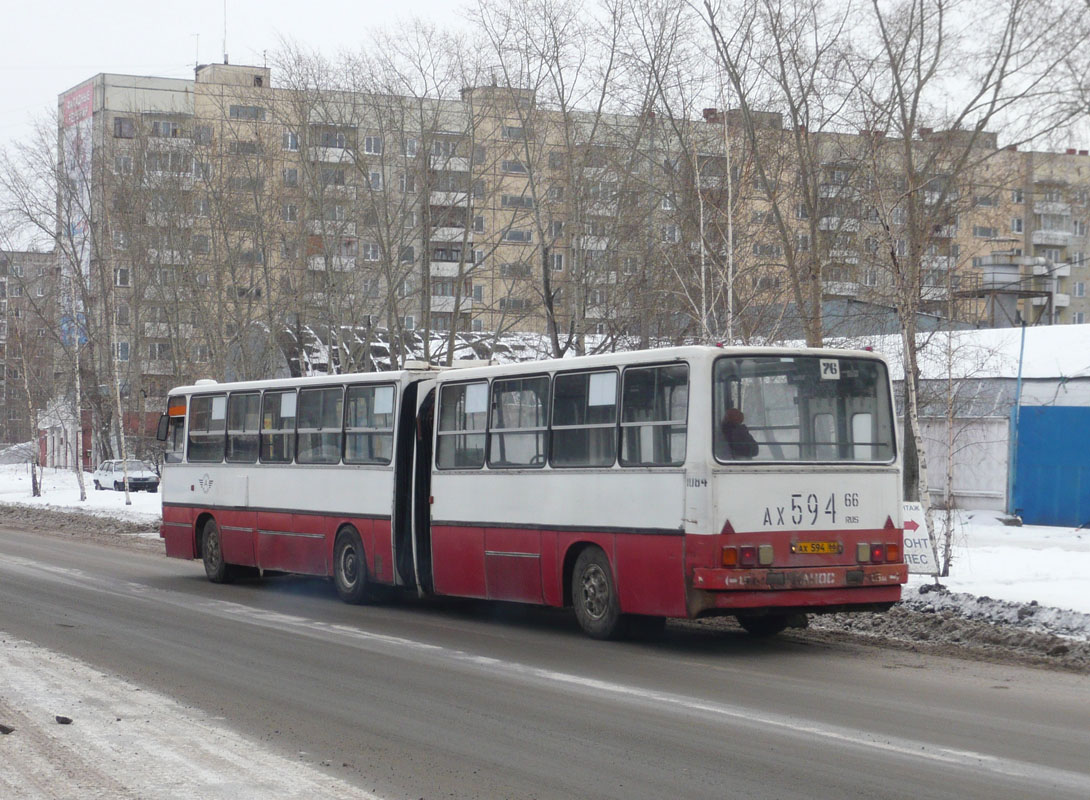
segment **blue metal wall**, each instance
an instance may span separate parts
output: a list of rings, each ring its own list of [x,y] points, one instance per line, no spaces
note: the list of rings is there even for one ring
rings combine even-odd
[[[1090,523],[1090,407],[1034,407],[1022,406],[1019,414],[1013,495],[1015,513],[1019,514],[1026,524],[1077,526]]]

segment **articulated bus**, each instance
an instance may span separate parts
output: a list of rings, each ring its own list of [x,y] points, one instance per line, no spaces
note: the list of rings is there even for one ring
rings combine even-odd
[[[172,390],[159,432],[167,443],[161,532],[168,556],[202,560],[209,580],[222,583],[243,572],[288,572],[330,577],[342,600],[363,603],[377,587],[402,587],[415,593],[571,607],[583,631],[599,639],[660,627],[666,619],[732,614],[751,634],[773,634],[813,613],[887,609],[898,600],[907,572],[902,553],[900,467],[887,366],[879,355],[859,351],[691,346],[514,364],[438,369],[411,363],[401,371],[222,384],[207,380]]]

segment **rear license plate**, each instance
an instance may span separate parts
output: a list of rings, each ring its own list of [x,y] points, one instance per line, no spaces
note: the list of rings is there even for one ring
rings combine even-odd
[[[830,541],[819,541],[817,542],[798,542],[794,544],[793,549],[794,553],[807,554],[838,554],[842,552],[842,546],[840,542]]]

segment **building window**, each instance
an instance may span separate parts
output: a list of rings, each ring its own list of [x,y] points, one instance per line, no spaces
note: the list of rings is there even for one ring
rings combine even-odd
[[[347,145],[347,139],[346,134],[342,131],[326,131],[321,134],[320,141],[322,147],[344,149]]]
[[[120,340],[113,344],[114,357],[115,361],[121,362],[125,362],[129,361],[130,355],[130,345],[128,341]]]
[[[171,360],[171,342],[154,342],[149,344],[149,360],[156,361]]]
[[[418,148],[419,144],[418,139],[409,137],[403,140],[403,155],[407,157],[415,157],[418,152]]]
[[[265,120],[265,109],[257,106],[239,105],[231,105],[229,108],[229,117],[232,119],[261,121]]]
[[[402,327],[406,330],[415,330],[415,317],[412,315],[406,315],[401,319]]]
[[[552,271],[557,272],[563,271],[564,267],[564,253],[551,253],[550,258]]]
[[[151,136],[163,138],[179,138],[182,134],[181,127],[179,123],[173,121],[163,120],[156,120],[152,122],[151,131]]]
[[[998,236],[998,232],[997,228],[988,226],[973,226],[973,236],[979,238],[995,238]]]
[[[483,216],[475,216],[473,220],[473,228],[474,232],[481,233],[485,233],[485,221]]]
[[[115,285],[119,287],[126,287],[130,286],[130,270],[125,267],[120,267],[115,270]]]
[[[296,205],[291,203],[282,205],[282,220],[288,222],[293,222],[298,221],[298,209]]]
[[[1024,198],[1023,189],[1019,188],[1011,190],[1011,202],[1015,204],[1021,204],[1024,202]]]
[[[282,149],[288,151],[299,151],[299,140],[298,133],[293,131],[286,131],[283,133],[282,144]]]
[[[1074,283],[1073,290],[1073,295],[1080,298],[1085,297],[1085,283],[1081,281]]]
[[[1019,217],[1011,219],[1011,229],[1012,233],[1024,233],[1023,219]]]
[[[518,126],[504,125],[502,128],[502,136],[504,139],[515,140],[520,140],[525,139],[524,127]]]
[[[381,252],[379,244],[371,242],[364,242],[360,244],[360,254],[363,261],[379,261],[380,259]]]
[[[555,150],[549,152],[548,159],[548,166],[552,169],[559,169],[563,167],[565,163],[565,155],[563,151]]]
[[[680,228],[676,225],[667,225],[662,228],[662,241],[665,243],[676,243],[680,241]]]
[[[501,207],[506,208],[533,208],[534,205],[532,196],[522,195],[501,195]]]
[[[376,191],[381,191],[383,188],[383,175],[381,171],[371,171],[368,176],[368,185],[371,190]]]
[[[560,238],[563,234],[564,226],[564,222],[559,220],[555,220],[549,223],[549,234],[551,238]]]
[[[673,194],[665,194],[661,200],[661,210],[666,211],[672,211],[676,209],[676,203]]]
[[[364,153],[371,155],[380,155],[383,151],[383,139],[379,136],[364,136]]]
[[[193,236],[192,241],[192,249],[195,254],[208,254],[210,251],[210,236],[205,234],[198,234]]]
[[[532,243],[532,230],[523,230],[511,229],[503,232],[503,241],[515,243]]]
[[[115,172],[118,174],[127,175],[132,173],[132,168],[133,164],[132,157],[128,155],[117,155],[115,158]]]
[[[201,145],[207,145],[211,144],[213,137],[213,130],[212,126],[206,125],[199,125],[194,128],[194,139],[196,144]]]
[[[135,137],[135,125],[132,118],[124,117],[114,117],[114,138],[121,138],[130,139]]]
[[[298,187],[298,168],[284,168],[283,173],[283,181],[285,186],[290,187]]]
[[[416,192],[416,176],[409,174],[401,174],[399,177],[399,189],[401,193],[412,193]]]
[[[1077,311],[1072,314],[1072,324],[1083,324],[1085,321],[1085,314],[1081,311]]]
[[[524,164],[518,160],[502,160],[502,171],[506,173],[525,174],[527,170]]]

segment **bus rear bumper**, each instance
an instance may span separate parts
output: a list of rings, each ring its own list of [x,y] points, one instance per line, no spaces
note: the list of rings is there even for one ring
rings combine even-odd
[[[836,566],[781,569],[718,569],[698,568],[694,570],[687,600],[689,614],[693,617],[719,613],[727,614],[751,608],[772,608],[817,613],[851,610],[883,610],[901,599],[901,584],[907,582],[907,566],[903,564]]]

